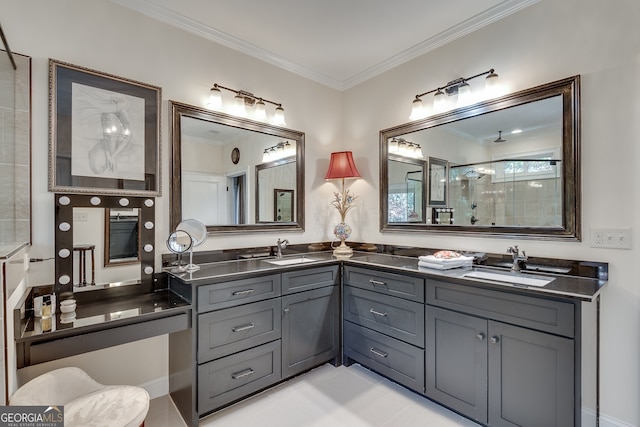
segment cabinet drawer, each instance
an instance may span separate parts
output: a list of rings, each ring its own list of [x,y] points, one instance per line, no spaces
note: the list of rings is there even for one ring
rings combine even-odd
[[[221,357],[280,338],[281,332],[280,298],[268,300],[198,315],[198,359],[199,363]]]
[[[281,380],[280,351],[280,341],[278,340],[198,366],[198,407],[197,412],[201,415],[267,387]]]
[[[370,269],[347,266],[344,269],[344,284],[374,291],[419,302],[424,302],[424,279]]]
[[[574,304],[547,299],[514,294],[431,280],[427,280],[427,303],[433,305],[451,309],[486,318],[498,320],[509,323],[569,337],[574,337]]]
[[[424,350],[363,327],[345,321],[344,328],[344,352],[346,356],[362,365],[380,373],[397,382],[423,394],[424,392]]]
[[[282,274],[282,295],[289,294],[327,286],[331,286],[339,283],[339,265],[328,266],[287,272]]]
[[[345,319],[357,324],[367,327],[390,336],[420,347],[424,347],[424,304],[347,286],[344,288],[343,313]]]
[[[197,295],[198,299],[197,304],[197,311],[200,313],[266,299],[279,296],[281,292],[281,280],[279,274],[265,276],[200,286]]]

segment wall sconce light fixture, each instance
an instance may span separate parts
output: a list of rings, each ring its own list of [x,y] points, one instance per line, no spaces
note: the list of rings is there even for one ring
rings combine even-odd
[[[294,156],[296,153],[296,149],[295,144],[292,144],[288,141],[282,141],[275,145],[270,147],[266,148],[263,153],[262,162],[265,163],[277,160],[288,157]]]
[[[414,158],[419,159],[423,159],[424,157],[420,144],[408,141],[403,138],[399,138],[393,137],[389,142],[389,154],[396,154],[401,156]]]
[[[258,97],[249,92],[241,90],[236,90],[214,83],[214,85],[210,90],[209,98],[207,104],[208,109],[219,110],[225,109],[231,114],[243,117],[250,117],[259,121],[267,121],[266,103],[276,106],[272,120],[272,123],[279,126],[286,126],[284,114],[284,110],[281,104],[264,98]],[[222,98],[221,88],[236,94],[233,103],[225,108]]]
[[[485,99],[491,98],[498,95],[499,87],[498,76],[493,68],[489,70],[466,78],[459,78],[451,81],[443,86],[417,95],[413,101],[410,120],[415,120],[423,118],[427,116],[427,112],[425,109],[421,98],[428,94],[434,93],[433,108],[434,112],[441,112],[453,107],[460,107],[471,104],[473,98],[469,81],[478,77],[486,75],[485,82]],[[450,102],[448,97],[457,95],[455,102]]]

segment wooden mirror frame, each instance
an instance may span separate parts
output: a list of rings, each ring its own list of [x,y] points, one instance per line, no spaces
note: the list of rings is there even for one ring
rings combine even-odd
[[[567,78],[472,105],[379,131],[380,153],[380,229],[383,232],[396,232],[419,231],[443,234],[487,237],[575,241],[581,240],[580,123],[580,75]],[[387,141],[391,138],[461,120],[551,97],[561,95],[563,107],[562,130],[563,172],[562,199],[562,227],[554,227],[439,225],[408,223],[388,223],[388,169],[389,149]]]
[[[305,217],[304,204],[305,171],[304,158],[304,149],[305,133],[227,114],[169,100],[171,115],[171,133],[172,149],[170,195],[171,204],[170,209],[170,231],[173,231],[182,219],[181,141],[181,117],[189,117],[267,134],[296,141],[296,153],[295,157],[296,165],[296,221],[283,223],[273,222],[236,225],[207,225],[207,233],[244,233],[260,231],[304,231],[304,221]]]

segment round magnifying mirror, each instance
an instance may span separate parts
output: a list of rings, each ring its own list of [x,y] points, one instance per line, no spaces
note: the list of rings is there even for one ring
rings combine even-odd
[[[178,263],[177,267],[173,268],[170,272],[177,273],[181,273],[186,271],[185,267],[181,265],[181,255],[191,249],[193,244],[193,240],[191,236],[185,231],[181,230],[177,230],[169,235],[166,243],[169,250],[174,253],[178,255]]]
[[[194,247],[198,246],[205,242],[207,237],[207,230],[205,225],[201,221],[194,219],[187,219],[180,222],[176,228],[176,230],[182,230],[187,232],[192,238]]]
[[[167,240],[167,246],[170,251],[177,254],[181,254],[187,252],[192,246],[193,242],[192,238],[188,232],[181,230],[177,230],[169,235],[169,237]]]

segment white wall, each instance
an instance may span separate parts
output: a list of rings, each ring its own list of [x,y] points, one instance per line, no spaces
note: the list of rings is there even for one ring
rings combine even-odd
[[[327,187],[327,197],[313,197],[314,188],[325,184],[322,178],[328,166],[329,153],[340,148],[342,126],[341,93],[203,39],[150,19],[106,0],[83,1],[79,0],[38,0],[22,1],[0,0],[1,22],[12,51],[33,57],[32,90],[32,166],[33,240],[32,257],[48,258],[54,255],[54,216],[53,193],[47,192],[48,148],[48,58],[54,59],[157,86],[162,87],[162,194],[157,203],[156,248],[165,248],[164,242],[169,233],[169,186],[170,156],[168,99],[203,107],[214,82],[230,87],[249,91],[265,98],[281,102],[285,108],[288,127],[306,132],[306,191],[312,196],[307,200],[308,223],[306,232],[285,235],[293,244],[328,239],[333,222],[329,196],[332,187]],[[21,371],[17,379],[25,381],[46,369],[69,365],[81,366],[100,381],[146,385],[153,394],[168,388],[167,340],[164,336],[32,367]],[[202,249],[273,245],[281,233],[211,237]],[[29,276],[30,284],[53,283],[53,262],[32,264]],[[160,253],[155,266],[160,267]]]
[[[502,253],[511,243],[517,243],[531,256],[538,256],[610,262],[610,280],[602,295],[601,409],[607,422],[640,426],[640,292],[637,263],[640,258],[640,189],[638,176],[640,129],[640,48],[640,2],[633,0],[602,2],[598,0],[544,0],[526,9],[351,89],[345,93],[345,138],[365,179],[354,184],[353,189],[360,196],[361,206],[350,213],[361,226],[360,233],[368,241],[439,248],[452,248]],[[408,121],[412,99],[416,94],[432,89],[458,77],[473,75],[494,67],[501,79],[515,91],[578,74],[582,76],[582,201],[583,241],[571,243],[432,236],[422,233],[380,233],[378,229],[378,157],[368,153],[377,152],[378,131]],[[604,250],[591,248],[589,242],[590,227],[633,227],[633,250]]]
[[[352,189],[359,196],[358,207],[349,213],[354,239],[382,243],[501,252],[512,242],[502,239],[441,237],[420,233],[380,233],[378,229],[378,130],[406,122],[414,94],[437,87],[456,77],[472,75],[493,67],[514,91],[577,74],[582,74],[582,153],[583,243],[527,241],[517,242],[529,255],[604,261],[610,262],[610,281],[602,296],[602,390],[601,408],[607,423],[640,426],[640,297],[636,266],[640,253],[640,192],[635,171],[640,159],[637,142],[640,138],[640,86],[636,79],[640,72],[640,32],[637,22],[640,17],[640,3],[635,0],[546,0],[349,90],[340,93],[212,43],[154,21],[104,0],[13,1],[0,0],[3,28],[14,51],[33,57],[33,257],[53,256],[53,197],[47,190],[47,120],[48,57],[163,87],[162,121],[163,193],[157,206],[156,242],[163,242],[168,232],[169,153],[167,99],[203,106],[210,85],[216,82],[284,103],[289,127],[306,132],[306,231],[285,236],[294,243],[328,239],[337,214],[329,204],[334,185],[323,180],[330,152],[349,148],[364,179],[353,182]],[[588,235],[590,227],[633,227],[634,250],[629,251],[590,249]],[[202,249],[210,249],[273,244],[280,233],[211,237]],[[117,367],[110,358],[91,354],[59,363],[81,363],[100,378]],[[117,352],[125,361],[167,357],[156,353],[166,341],[160,336],[149,350],[127,345]],[[138,362],[138,370],[122,380],[141,384],[166,375],[166,364],[149,366]],[[51,263],[33,266],[35,280],[43,283],[53,279]]]

